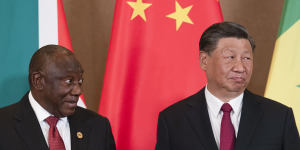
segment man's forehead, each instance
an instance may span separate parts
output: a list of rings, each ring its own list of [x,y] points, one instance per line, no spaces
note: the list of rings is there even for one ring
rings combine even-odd
[[[248,49],[244,48],[238,48],[226,47],[222,49],[221,48],[220,53],[224,54],[228,54],[237,53],[237,52],[243,54],[252,54],[252,51]]]
[[[239,48],[243,47],[244,50],[249,50],[249,48],[252,52],[252,48],[250,43],[248,39],[232,37],[226,37],[228,38],[223,38],[219,39],[217,45],[216,44],[216,49],[222,49],[227,51],[234,50],[235,50],[236,47],[240,47]]]
[[[51,71],[60,72],[66,72],[64,73],[70,72],[74,72],[83,73],[83,70],[80,63],[79,62],[73,55],[57,55],[57,57],[52,57],[45,61],[48,61],[45,66],[45,70],[47,67],[47,71],[53,72]]]

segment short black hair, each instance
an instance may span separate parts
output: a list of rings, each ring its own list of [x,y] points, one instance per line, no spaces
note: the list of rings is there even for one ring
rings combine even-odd
[[[253,39],[249,34],[247,29],[241,25],[236,23],[230,22],[220,22],[222,23],[217,23],[212,25],[205,30],[202,35],[200,39],[199,46],[200,51],[203,51],[209,54],[214,50],[216,49],[218,42],[221,38],[226,38],[233,37],[241,39],[246,39],[249,41],[252,48],[252,51],[254,51],[255,47],[255,43]]]
[[[42,71],[45,66],[49,61],[50,60],[55,59],[58,53],[59,54],[63,53],[68,56],[74,56],[73,52],[72,52],[66,48],[62,46],[56,45],[47,45],[42,47],[35,52],[31,58],[29,66],[29,76],[28,76],[30,87],[31,85],[31,76],[33,72]]]

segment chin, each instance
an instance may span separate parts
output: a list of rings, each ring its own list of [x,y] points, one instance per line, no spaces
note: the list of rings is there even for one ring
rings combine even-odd
[[[243,90],[246,88],[247,83],[245,82],[237,82],[235,83],[234,83],[231,85],[232,89],[236,89]]]
[[[65,117],[69,116],[73,114],[74,114],[76,107],[74,108],[63,108],[65,109],[61,110],[61,114]]]
[[[245,88],[244,86],[239,86],[241,87],[235,87],[231,88],[231,91],[234,92],[242,92],[246,89]]]
[[[72,112],[66,112],[62,115],[65,117],[67,117],[73,114],[74,114],[75,111],[70,111]]]

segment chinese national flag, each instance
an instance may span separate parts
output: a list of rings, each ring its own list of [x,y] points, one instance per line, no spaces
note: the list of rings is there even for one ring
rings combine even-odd
[[[187,1],[183,0],[116,0],[115,10],[110,45],[107,60],[104,82],[100,104],[99,113],[108,117],[111,123],[118,150],[154,150],[156,141],[156,127],[159,112],[168,106],[199,91],[206,83],[205,73],[200,69],[200,65],[198,60],[199,50],[198,45],[202,32],[213,23],[222,22],[222,14],[218,0],[191,0]]]

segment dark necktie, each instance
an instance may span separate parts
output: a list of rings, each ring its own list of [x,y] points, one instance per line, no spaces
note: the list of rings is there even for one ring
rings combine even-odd
[[[65,147],[62,139],[57,129],[56,125],[59,119],[59,118],[52,116],[49,117],[44,120],[49,124],[50,128],[49,129],[48,139],[49,149],[52,150],[65,150]]]
[[[230,114],[231,110],[232,112],[232,108],[229,103],[224,103],[221,109],[223,111],[223,115],[221,125],[220,142],[220,150],[234,150],[235,135],[235,131],[231,121]]]

